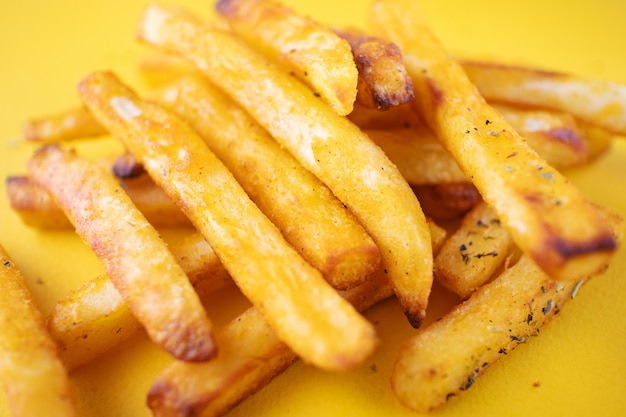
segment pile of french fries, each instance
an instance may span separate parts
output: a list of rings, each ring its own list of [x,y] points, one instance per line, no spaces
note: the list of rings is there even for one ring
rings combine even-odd
[[[103,263],[106,273],[71,291],[45,318],[35,309],[16,266],[4,252],[0,297],[0,376],[14,416],[40,415],[32,407],[54,408],[61,415],[77,415],[67,373],[99,357],[141,329],[173,359],[145,395],[154,416],[221,415],[263,387],[298,359],[329,372],[343,372],[363,363],[382,342],[362,312],[385,298],[395,297],[416,332],[400,349],[390,383],[399,401],[412,410],[428,413],[467,390],[484,370],[533,336],[574,298],[583,283],[606,269],[621,240],[621,216],[589,201],[559,170],[584,165],[606,151],[618,135],[626,135],[626,86],[537,69],[455,59],[441,44],[413,0],[373,0],[370,28],[331,28],[272,0],[219,0],[215,6],[219,19],[209,23],[178,7],[148,4],[138,21],[137,38],[147,46],[175,58],[149,70],[168,74],[166,83],[145,98],[112,72],[95,71],[77,82],[82,107],[27,121],[23,134],[36,148],[27,165],[29,175],[6,178],[9,203],[27,225],[46,230],[73,228]],[[222,328],[215,327],[202,303],[206,296],[227,285],[236,285],[253,306]],[[127,151],[116,159],[89,160],[72,149],[71,141],[108,134],[118,139]],[[422,326],[435,279],[460,298],[458,306],[431,325]],[[166,246],[157,230],[173,226],[189,228],[189,236],[178,245]],[[20,345],[25,331],[37,334],[31,346]]]

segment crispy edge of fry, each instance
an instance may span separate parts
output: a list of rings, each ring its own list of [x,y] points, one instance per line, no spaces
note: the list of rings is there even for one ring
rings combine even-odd
[[[270,57],[286,65],[295,76],[308,86],[328,104],[338,114],[343,116],[351,112],[357,95],[358,73],[350,47],[347,42],[326,26],[309,17],[303,16],[293,9],[272,0],[219,0],[214,7],[220,15],[226,19],[232,31],[255,48]]]
[[[59,354],[67,369],[75,369],[91,361],[132,336],[142,327],[109,278],[104,274],[82,284],[56,303],[47,318],[47,328],[59,347]],[[194,232],[179,243],[170,247],[172,254],[186,273],[193,287],[201,298],[206,295],[232,283],[216,255],[203,237],[198,233]]]
[[[569,277],[572,273],[584,277],[601,270],[617,249],[617,243],[609,226],[595,205],[591,204],[580,191],[560,173],[541,159],[495,110],[488,105],[465,74],[460,64],[448,54],[423,18],[417,5],[409,0],[374,1],[370,17],[376,32],[398,43],[403,51],[406,66],[414,81],[416,97],[412,102],[427,124],[433,130],[480,192],[484,200],[492,206],[518,246],[550,275],[557,277]]]
[[[354,28],[342,28],[334,31],[349,43],[358,72],[357,101],[365,107],[383,110],[409,102],[414,98],[413,83],[405,68],[401,51],[397,45],[381,38],[373,36],[361,30]]]
[[[474,185],[470,182],[461,182],[459,183],[451,183],[416,186],[411,186],[414,192],[421,204],[426,215],[437,221],[449,221],[461,218],[477,204],[481,201],[481,197]]]
[[[105,135],[107,132],[89,113],[84,107],[76,107],[56,114],[48,115],[28,120],[24,123],[22,130],[23,137],[28,141],[42,143],[40,144],[62,141],[69,141],[88,137]]]
[[[432,257],[429,232],[425,217],[414,194],[396,167],[379,148],[357,127],[345,118],[340,116],[314,97],[306,87],[227,33],[210,27],[194,17],[177,9],[152,5],[143,12],[137,31],[139,39],[167,51],[185,56],[196,64],[206,76],[245,109],[304,165],[326,184],[333,192],[355,215],[379,247],[385,268],[407,317],[413,326],[418,327],[424,317],[432,284]]]
[[[448,238],[435,258],[435,278],[451,291],[464,299],[468,298],[475,290],[490,280],[503,264],[514,245],[510,237],[493,211],[485,202],[479,202],[471,211],[466,214],[458,229]]]
[[[14,212],[18,214],[24,223],[35,228],[55,230],[71,228],[72,224],[47,190],[39,186],[27,176],[10,176],[5,179],[9,203]],[[189,220],[162,190],[158,188],[150,178],[146,175],[134,179],[120,180],[121,187],[125,190],[133,202],[153,226],[158,228],[190,226]]]
[[[626,135],[626,86],[605,80],[581,77],[576,75],[524,66],[482,61],[462,60],[461,64],[465,72],[486,99],[551,108],[569,113],[590,123],[597,124],[618,134]]]
[[[410,128],[416,125],[420,126],[424,124],[414,110],[410,102],[398,105],[390,108],[385,111],[369,108],[357,102],[352,112],[346,116],[351,121],[360,128],[365,130],[370,129],[383,129]]]
[[[46,329],[43,317],[30,292],[21,273],[4,248],[0,245],[0,330],[3,334],[0,338],[0,381],[5,393],[12,416],[37,416],[49,414],[52,409],[57,416],[78,416],[70,382],[67,372],[59,358],[56,345]]]
[[[284,239],[280,232],[250,199],[231,174],[190,126],[173,114],[158,105],[142,100],[111,72],[94,72],[79,82],[79,95],[94,114],[114,135],[118,137],[144,166],[150,175],[181,208],[210,244],[237,285],[252,304],[257,307],[280,337],[309,362],[326,370],[343,370],[360,363],[372,352],[378,341],[374,327],[363,317],[326,282],[320,272],[304,261],[300,256]],[[335,340],[334,334],[343,334],[342,340]]]
[[[327,281],[336,289],[347,289],[365,279],[380,266],[380,252],[374,242],[344,205],[333,195],[331,191],[284,149],[241,108],[220,91],[205,80],[198,77],[187,77],[180,80],[177,99],[171,104],[171,109],[192,126],[200,135],[209,147],[231,172],[247,193],[265,214],[281,231],[287,240],[305,259],[322,272]]]
[[[74,152],[63,149],[56,145],[49,145],[36,151],[26,165],[33,180],[50,192],[72,222],[78,235],[88,244],[103,263],[108,275],[134,314],[144,327],[153,342],[175,357],[189,361],[206,360],[215,355],[217,351],[212,335],[212,325],[197,295],[191,286],[187,277],[156,231],[134,205],[111,174],[99,166],[80,157]]]

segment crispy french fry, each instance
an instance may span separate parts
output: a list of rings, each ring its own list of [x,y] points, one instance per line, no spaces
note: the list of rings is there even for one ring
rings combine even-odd
[[[77,107],[55,114],[32,119],[25,122],[22,132],[24,138],[28,141],[44,143],[50,143],[60,141],[68,141],[106,134],[106,131],[102,127],[89,113],[84,107]]]
[[[346,117],[362,129],[370,129],[374,130],[381,129],[396,129],[400,128],[404,129],[423,125],[423,123],[413,109],[410,102],[396,106],[391,107],[385,111],[369,108],[357,102],[352,112]]]
[[[7,194],[11,207],[20,217],[23,222],[32,227],[44,229],[61,229],[73,227],[63,211],[57,204],[47,190],[38,185],[27,176],[11,176],[6,179]],[[190,226],[189,220],[162,190],[156,186],[147,175],[132,179],[120,180],[120,185],[130,197],[133,202],[151,224],[156,228]]]
[[[391,107],[400,105],[411,101],[414,97],[412,81],[406,71],[401,52],[397,45],[380,38],[372,36],[356,28],[336,29],[335,32],[349,43],[358,72],[357,101],[366,107],[381,110],[387,110]]]
[[[299,14],[291,8],[271,0],[219,0],[216,5],[216,9],[227,21],[232,31],[247,42],[273,59],[283,63],[296,77],[306,84],[334,110],[340,115],[351,113],[357,94],[358,73],[349,44],[326,26]]]
[[[223,162],[250,197],[281,231],[287,240],[308,262],[321,271],[325,278],[335,289],[346,289],[365,279],[379,267],[380,253],[374,242],[343,204],[312,174],[303,167],[290,153],[283,149],[242,109],[214,86],[197,77],[187,77],[180,81],[178,96],[171,108],[197,131],[217,157]]]
[[[451,183],[416,186],[411,186],[420,203],[426,215],[434,220],[439,221],[459,219],[481,201],[481,196],[471,182],[461,182],[457,183]]]
[[[468,298],[473,292],[488,281],[503,265],[514,245],[510,237],[493,211],[486,203],[480,202],[465,216],[460,226],[446,241],[435,259],[435,276],[444,286],[464,299]]]
[[[587,136],[572,114],[541,109],[525,109],[498,103],[491,103],[492,107],[498,111],[503,117],[528,143],[538,154],[550,164],[558,169],[584,165],[589,160],[589,148]]]
[[[16,417],[42,416],[46,415],[62,417],[69,416],[78,416],[70,382],[67,372],[58,356],[56,345],[46,330],[44,320],[19,270],[4,248],[0,246],[0,333],[0,383],[5,393],[11,416]]]
[[[467,77],[459,63],[447,53],[423,18],[418,6],[410,0],[375,1],[371,11],[371,18],[376,32],[399,44],[403,52],[406,66],[414,81],[416,97],[412,102],[429,126],[453,156],[462,170],[473,182],[485,201],[493,208],[519,248],[528,255],[548,274],[555,277],[585,277],[600,270],[616,250],[617,244],[609,226],[597,208],[588,201],[582,193],[561,174],[539,157],[502,117],[488,105]]]
[[[37,151],[28,163],[28,169],[34,181],[49,191],[74,225],[77,233],[94,251],[104,265],[108,275],[134,314],[146,330],[152,341],[174,357],[190,361],[205,360],[215,355],[216,349],[212,336],[212,326],[197,295],[191,286],[187,277],[156,231],[132,203],[112,175],[101,167],[55,145],[49,145]]]
[[[135,156],[154,180],[181,208],[214,249],[225,268],[246,297],[258,308],[282,340],[309,362],[327,370],[346,369],[359,363],[372,352],[377,340],[373,327],[325,282],[320,272],[305,262],[285,240],[279,231],[250,199],[228,170],[210,150],[194,130],[173,114],[156,105],[142,100],[110,72],[95,72],[79,82],[79,94],[91,111]],[[335,334],[342,334],[342,338],[335,338]]]
[[[91,361],[132,336],[142,327],[107,275],[101,275],[85,283],[69,293],[55,305],[47,318],[48,330],[59,348],[59,355],[66,368],[74,369]],[[194,233],[176,245],[171,245],[170,250],[187,275],[192,285],[200,297],[217,290],[232,282],[217,257],[204,238],[198,233]]]
[[[549,71],[528,67],[476,61],[464,60],[461,65],[471,81],[479,90],[482,96],[489,100],[543,107],[566,112],[590,123],[595,124],[619,134],[626,135],[626,86],[609,81],[587,78],[570,74]]]
[[[441,406],[451,398],[457,396],[471,387],[477,377],[493,364],[520,344],[539,333],[539,329],[556,316],[568,301],[574,297],[580,286],[586,279],[561,281],[548,276],[527,257],[523,255],[518,263],[508,269],[493,281],[480,287],[468,300],[455,308],[440,320],[425,328],[405,343],[400,352],[392,376],[392,387],[399,400],[407,407],[418,412],[427,412]],[[442,346],[450,347],[442,350]]]
[[[237,40],[232,35],[208,26],[194,17],[177,9],[153,5],[146,9],[140,21],[138,32],[139,38],[166,51],[182,55],[194,62],[213,83],[217,85],[246,110],[308,169],[330,188],[335,195],[353,212],[380,249],[384,267],[409,320],[414,326],[418,326],[424,317],[432,282],[432,257],[428,226],[418,201],[397,168],[375,144],[353,124],[333,111],[310,94],[304,85],[269,63],[260,55]]]

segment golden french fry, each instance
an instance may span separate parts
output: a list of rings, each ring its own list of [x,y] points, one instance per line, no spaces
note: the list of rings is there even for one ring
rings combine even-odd
[[[402,54],[397,45],[380,38],[372,36],[355,28],[348,29],[336,29],[335,32],[349,43],[358,72],[357,101],[366,107],[381,110],[387,110],[391,107],[400,105],[411,101],[414,96],[412,82],[404,67]]]
[[[435,276],[444,286],[464,299],[468,298],[474,291],[491,279],[504,263],[514,245],[510,237],[493,211],[486,203],[480,202],[465,216],[460,226],[446,241],[435,259]]]
[[[548,274],[555,277],[587,276],[600,270],[616,250],[617,244],[609,226],[597,208],[565,177],[539,157],[502,117],[488,105],[465,74],[460,64],[451,57],[432,32],[415,3],[409,0],[375,1],[370,13],[376,32],[399,44],[403,52],[407,69],[413,78],[416,94],[413,104],[479,191],[486,202],[493,208],[519,248],[533,259]]]
[[[197,295],[191,286],[185,274],[156,231],[134,205],[111,174],[99,166],[55,145],[49,145],[37,151],[28,163],[28,169],[34,181],[49,191],[74,225],[77,233],[93,250],[104,265],[109,277],[154,343],[177,358],[194,361],[208,359],[217,352],[212,336],[212,326]]]
[[[79,95],[102,124],[125,144],[159,186],[176,202],[208,241],[235,282],[245,295],[261,312],[282,340],[309,362],[327,370],[346,369],[359,363],[372,352],[377,340],[373,327],[325,282],[320,272],[305,262],[285,240],[279,231],[250,199],[228,170],[210,150],[194,130],[173,114],[156,105],[142,100],[111,73],[95,72],[79,82]],[[335,334],[342,334],[342,339],[335,338]]]
[[[396,167],[372,141],[352,123],[337,114],[310,94],[306,87],[227,33],[210,27],[194,17],[177,9],[153,5],[146,9],[140,21],[138,36],[145,41],[164,50],[187,57],[210,79],[253,116],[278,142],[292,153],[300,163],[312,172],[353,212],[380,249],[384,266],[408,318],[414,326],[418,326],[424,317],[432,282],[432,255],[429,232],[425,217],[414,194]]]
[[[11,206],[25,224],[36,228],[47,229],[61,229],[73,227],[63,211],[57,204],[47,190],[38,185],[26,176],[11,176],[6,179],[7,195]],[[130,197],[133,202],[151,224],[155,227],[173,227],[190,226],[189,220],[162,190],[156,186],[146,174],[137,178],[120,180],[120,185]]]
[[[550,71],[528,67],[476,61],[464,60],[461,64],[468,77],[486,99],[548,108],[565,112],[619,134],[626,135],[626,86],[609,81],[587,78],[570,74]]]
[[[420,203],[425,213],[429,217],[437,221],[441,221],[459,219],[481,201],[481,197],[474,185],[470,182],[461,182],[457,183],[450,183],[415,186],[411,186]]]
[[[312,174],[303,167],[290,153],[283,149],[242,109],[214,86],[197,77],[188,77],[181,80],[177,97],[170,108],[195,129],[215,154],[233,174],[246,192],[266,215],[281,231],[287,240],[308,262],[321,271],[327,281],[336,289],[346,289],[367,278],[380,265],[380,253],[374,242],[343,204]]]
[[[61,360],[68,369],[74,369],[91,361],[133,335],[140,329],[141,325],[111,281],[106,275],[101,275],[85,283],[69,293],[54,306],[47,318],[48,330],[58,346]],[[232,282],[217,257],[204,238],[198,233],[193,233],[181,242],[170,247],[172,254],[189,278],[192,285],[200,297],[217,290]]]
[[[77,107],[55,114],[29,120],[24,124],[22,133],[25,139],[29,141],[44,143],[50,143],[60,141],[68,141],[106,134],[106,131],[95,120],[84,107]]]
[[[607,129],[578,119],[577,123],[584,133],[587,138],[588,146],[588,159],[592,160],[603,154],[610,149],[613,141],[617,135]]]
[[[322,97],[338,115],[345,115],[351,112],[357,93],[358,73],[349,44],[326,26],[299,14],[291,8],[271,0],[219,0],[216,5],[216,9],[227,21],[231,29],[236,35],[273,59],[283,63],[295,76],[310,87],[316,96]]]
[[[346,117],[362,129],[382,130],[387,129],[403,129],[410,128],[416,125],[419,127],[424,124],[413,109],[410,102],[391,107],[385,111],[369,108],[357,102],[352,112]]]
[[[19,270],[2,246],[0,246],[0,333],[0,384],[4,390],[11,417],[24,417],[50,415],[59,416],[78,416],[67,372],[58,356],[56,345],[46,330],[44,320]]]

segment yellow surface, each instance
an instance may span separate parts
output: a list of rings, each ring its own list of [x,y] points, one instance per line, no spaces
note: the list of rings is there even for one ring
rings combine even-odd
[[[626,350],[623,345],[626,335],[626,251],[622,248],[606,274],[583,287],[575,300],[566,307],[559,318],[535,338],[492,367],[469,391],[433,415],[450,416],[529,416],[626,416]],[[77,1],[4,0],[0,5],[0,176],[25,173],[25,161],[34,149],[20,141],[20,126],[26,118],[58,111],[78,103],[74,87],[77,81],[93,69],[112,69],[141,90],[142,85],[137,70],[138,60],[150,52],[133,40],[134,25],[145,0]],[[619,0],[599,0],[588,2],[529,0],[524,2],[423,0],[424,10],[442,41],[457,55],[497,58],[608,79],[626,84],[626,6]],[[367,315],[377,326],[383,342],[377,353],[358,369],[343,375],[326,374],[298,363],[249,400],[231,412],[230,416],[414,416],[395,401],[387,381],[399,344],[412,333],[393,299],[373,308]],[[47,313],[55,301],[73,287],[103,270],[93,254],[70,232],[41,232],[25,227],[8,207],[4,182],[0,187],[0,241],[22,270],[42,310]],[[163,365],[170,360],[140,335],[93,365],[74,372],[72,376],[83,416],[146,417],[145,393]],[[591,198],[626,215],[626,139],[617,142],[611,152],[584,169],[565,173]],[[289,4],[325,23],[365,25],[368,1],[288,0]],[[222,323],[246,305],[236,292],[229,290],[217,297],[209,312]],[[435,288],[428,320],[433,320],[445,312],[455,299]],[[78,150],[91,155],[119,148],[113,140],[82,143]],[[182,0],[176,2],[208,18],[213,4],[198,0]],[[0,395],[0,416],[8,416],[4,400]],[[171,232],[165,236],[174,239],[180,234]]]

